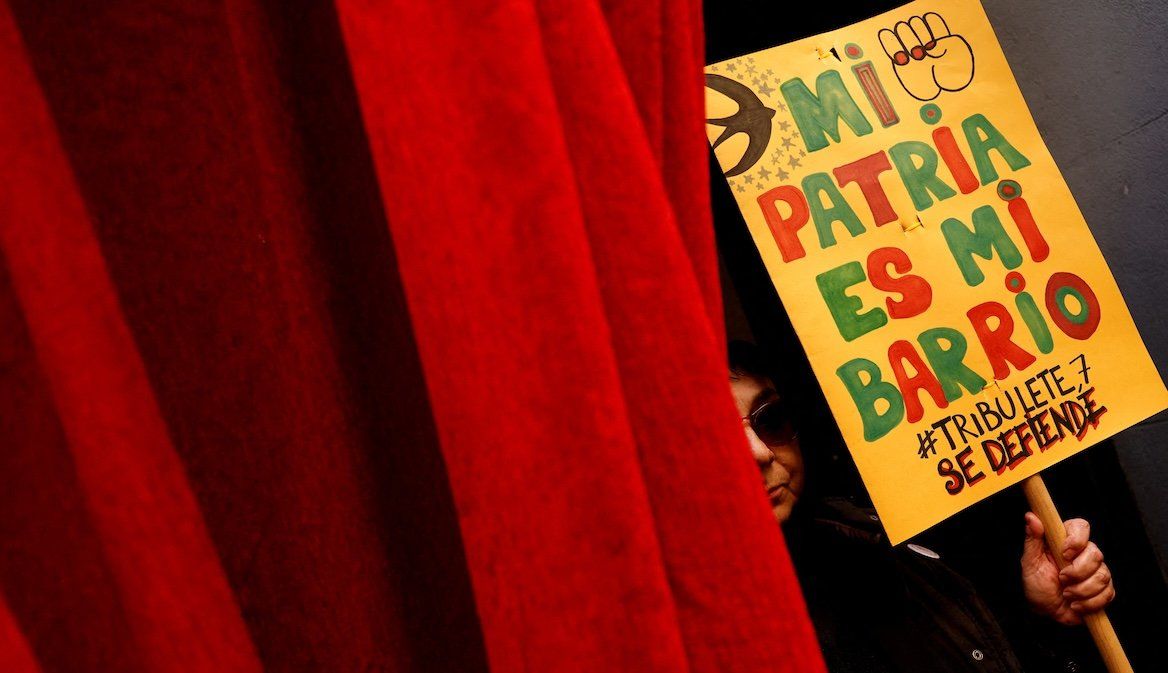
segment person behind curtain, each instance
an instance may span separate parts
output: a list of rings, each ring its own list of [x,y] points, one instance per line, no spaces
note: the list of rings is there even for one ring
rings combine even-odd
[[[731,389],[775,519],[783,529],[828,666],[833,673],[988,671],[1014,673],[1024,669],[999,623],[968,580],[945,564],[936,552],[913,543],[892,547],[885,541],[876,511],[845,498],[815,497],[804,503],[808,477],[796,419],[792,419],[766,368],[757,347],[745,342],[729,343]],[[1102,609],[1116,597],[1109,571],[1084,519],[1066,520],[1067,540],[1063,550],[1048,549],[1039,517],[1027,511],[1020,571],[1023,597],[1031,612],[1046,621],[1068,626],[1082,624],[1082,616]],[[1028,670],[1081,671],[1083,665],[1048,647],[1037,663],[1028,661]],[[1060,573],[1051,554],[1061,553],[1070,562]]]

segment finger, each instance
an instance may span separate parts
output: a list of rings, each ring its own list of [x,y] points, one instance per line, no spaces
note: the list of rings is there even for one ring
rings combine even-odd
[[[905,53],[907,56],[907,51],[904,45],[894,31],[886,28],[878,31],[878,37],[885,52],[888,57],[895,62],[898,62],[896,57],[898,53]]]
[[[1046,550],[1046,546],[1044,538],[1044,528],[1038,517],[1030,511],[1025,514],[1025,537],[1022,558],[1023,563],[1040,561]]]
[[[929,12],[924,15],[924,20],[930,32],[931,38],[935,40],[950,35],[949,29],[943,17],[935,12]]]
[[[1090,529],[1090,525],[1086,520],[1079,518],[1068,520],[1064,523],[1067,536],[1062,549],[1063,558],[1069,561],[1074,558],[1085,549],[1089,541]]]
[[[1062,594],[1064,599],[1073,601],[1090,599],[1102,593],[1111,586],[1112,577],[1109,568],[1104,564],[1092,575],[1084,581],[1069,586],[1064,589]]]
[[[1093,542],[1089,542],[1086,548],[1075,557],[1073,561],[1060,571],[1060,582],[1065,586],[1084,581],[1096,572],[1103,562],[1103,554]]]
[[[926,49],[931,47],[932,38],[928,27],[924,19],[919,16],[914,16],[909,19],[908,23],[918,43],[922,45]]]
[[[1080,601],[1071,602],[1070,608],[1080,614],[1088,614],[1101,610],[1114,600],[1115,596],[1115,589],[1110,585],[1105,591],[1091,598]]]
[[[897,36],[908,52],[915,57],[916,47],[922,47],[915,34],[907,22],[902,21],[894,24],[894,30]]]
[[[1041,539],[1044,538],[1045,530],[1042,521],[1037,515],[1032,512],[1027,512],[1025,516],[1027,535]]]

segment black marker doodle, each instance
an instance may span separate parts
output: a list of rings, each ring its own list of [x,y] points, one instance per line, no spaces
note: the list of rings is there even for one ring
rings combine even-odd
[[[725,172],[726,177],[733,177],[745,172],[755,165],[766,151],[771,135],[772,126],[771,121],[777,112],[773,109],[766,107],[754,92],[743,84],[724,76],[713,74],[705,74],[706,87],[723,94],[738,104],[739,108],[736,113],[728,117],[707,120],[708,124],[724,127],[724,132],[712,143],[712,148],[716,150],[721,143],[740,132],[748,135],[748,146],[740,160],[735,166]]]
[[[944,18],[933,11],[921,16],[910,17],[908,21],[897,22],[892,29],[882,29],[877,33],[880,43],[893,64],[894,70],[903,88],[913,97],[921,101],[929,101],[938,97],[942,91],[960,91],[971,83],[974,73],[974,58],[971,46],[964,37],[951,33]]]

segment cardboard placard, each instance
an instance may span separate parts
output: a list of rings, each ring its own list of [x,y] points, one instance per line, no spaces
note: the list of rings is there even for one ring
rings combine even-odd
[[[709,66],[706,70],[708,136],[893,544],[1167,407],[1168,396],[1097,245],[1037,129],[983,9],[976,0],[920,0],[851,26]]]

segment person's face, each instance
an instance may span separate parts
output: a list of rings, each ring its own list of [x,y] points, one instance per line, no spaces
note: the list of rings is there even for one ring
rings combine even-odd
[[[789,425],[789,416],[779,410],[782,404],[772,382],[749,375],[731,374],[731,387],[752,453],[758,465],[776,521],[781,524],[787,521],[804,485],[804,469],[802,453],[798,441]]]

